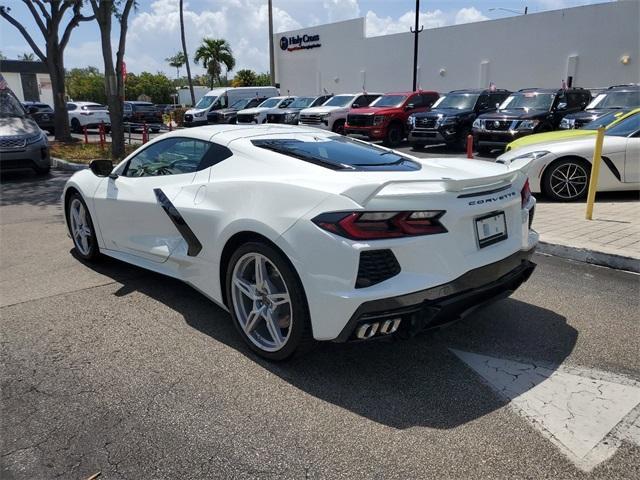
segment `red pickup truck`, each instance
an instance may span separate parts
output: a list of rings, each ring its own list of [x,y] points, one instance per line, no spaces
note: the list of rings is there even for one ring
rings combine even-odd
[[[438,92],[421,90],[413,92],[399,92],[387,93],[375,100],[366,108],[351,109],[348,115],[345,126],[345,134],[370,140],[383,140],[386,146],[398,146],[407,133],[406,128],[408,116],[413,113],[428,111],[439,97]]]

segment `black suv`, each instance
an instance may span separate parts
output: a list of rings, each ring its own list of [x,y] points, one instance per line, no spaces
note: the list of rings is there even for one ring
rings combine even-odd
[[[582,111],[566,115],[562,120],[560,124],[560,129],[567,129],[580,128],[590,122],[596,120],[606,114],[615,111],[640,107],[640,86],[636,85],[621,85],[611,87],[598,93],[591,103]]]
[[[237,112],[244,109],[254,108],[264,101],[267,97],[253,97],[249,98],[242,98],[233,103],[230,107],[216,110],[210,110],[207,114],[207,122],[210,124],[224,123],[222,124],[236,124],[237,116]]]
[[[21,103],[29,115],[38,125],[43,130],[47,130],[52,136],[55,132],[54,121],[54,111],[49,105],[38,102],[26,101]]]
[[[267,113],[267,123],[281,123],[297,125],[298,123],[300,111],[304,109],[322,105],[334,95],[323,95],[321,96],[299,97],[294,100],[289,106],[284,109],[278,109],[278,112]]]
[[[123,107],[123,116],[124,122],[130,122],[136,124],[153,124],[157,125],[162,124],[162,113],[156,106],[149,102],[137,101],[125,101]],[[155,126],[149,129],[154,132],[159,131],[159,127]]]
[[[441,97],[436,101],[429,112],[422,112],[411,115],[408,119],[407,129],[409,132],[408,139],[412,146],[420,148],[427,144],[437,144],[446,143],[448,147],[465,149],[467,136],[471,133],[473,121],[481,114],[493,111],[512,93],[508,90],[470,89],[452,91]]]
[[[481,115],[473,122],[473,133],[477,149],[481,153],[485,153],[495,148],[503,149],[509,143],[515,139],[535,133],[545,132],[557,129],[561,120],[566,114],[581,111],[587,106],[591,99],[590,91],[582,88],[560,89],[543,89],[529,88],[512,93],[500,106],[496,112]]]

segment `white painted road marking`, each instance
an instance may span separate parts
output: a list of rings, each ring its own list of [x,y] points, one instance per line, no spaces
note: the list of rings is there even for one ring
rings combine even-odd
[[[552,442],[580,469],[588,471],[614,454],[623,439],[640,445],[640,385],[630,379],[609,373],[582,368],[560,366],[554,369],[451,349],[454,354],[485,379],[492,388],[509,401],[512,407],[526,418]]]

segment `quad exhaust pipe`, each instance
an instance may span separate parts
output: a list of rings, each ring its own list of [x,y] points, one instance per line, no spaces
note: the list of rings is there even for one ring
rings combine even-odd
[[[396,318],[394,319],[390,319],[380,322],[364,323],[359,326],[356,331],[356,338],[363,340],[369,339],[377,334],[382,335],[388,335],[397,331],[401,322],[401,318]]]

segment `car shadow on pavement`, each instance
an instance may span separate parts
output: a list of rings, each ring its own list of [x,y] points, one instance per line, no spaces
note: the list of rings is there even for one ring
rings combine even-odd
[[[37,175],[29,170],[18,170],[0,173],[0,206],[20,205],[45,206],[59,204],[64,185],[69,175],[55,175],[51,174],[41,175]]]
[[[100,273],[111,275],[124,285],[114,295],[124,296],[132,292],[139,292],[165,305],[182,316],[189,326],[234,349],[297,389],[378,423],[398,429],[420,426],[448,430],[491,413],[506,404],[495,394],[448,349],[453,348],[497,357],[528,358],[559,366],[572,351],[578,336],[577,331],[568,324],[565,318],[551,311],[514,299],[506,299],[489,306],[446,329],[432,332],[407,340],[339,344],[323,342],[310,352],[285,362],[274,363],[263,360],[246,347],[235,328],[228,313],[182,282],[152,273],[130,275],[139,269],[122,264],[124,271],[114,276],[109,264],[116,261],[107,260],[101,264]]]

